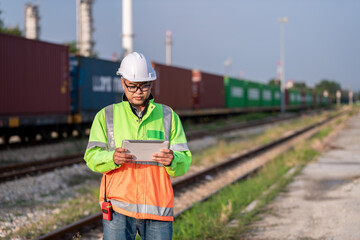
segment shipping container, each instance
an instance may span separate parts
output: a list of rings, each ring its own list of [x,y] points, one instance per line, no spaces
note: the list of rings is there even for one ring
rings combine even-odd
[[[4,117],[11,116],[17,117],[26,116],[32,117],[41,116],[45,116],[49,117],[53,116],[57,119],[66,119],[70,113],[69,74],[69,62],[68,47],[61,45],[35,40],[31,40],[21,37],[4,34],[0,33],[0,82],[1,86],[0,91],[0,116]],[[50,119],[44,119],[44,124],[53,121]],[[41,118],[37,121],[41,123]],[[63,115],[65,118],[58,117]]]
[[[75,115],[74,123],[85,122],[91,122],[97,112],[108,105],[121,102],[124,91],[121,84],[120,76],[117,76],[116,73],[120,65],[119,62],[105,60],[87,57],[75,56],[71,56],[70,59],[71,91],[71,110]]]
[[[305,95],[306,99],[305,102],[306,100],[306,106],[313,106],[313,93],[309,92],[311,91],[306,91]]]
[[[272,100],[273,98],[272,106],[276,107],[280,107],[281,105],[281,91],[280,87],[276,86],[271,86],[272,90]]]
[[[245,108],[246,106],[247,93],[246,86],[246,81],[239,79],[227,77],[224,77],[225,97],[225,104],[227,108]]]
[[[192,77],[192,70],[185,69],[172,66],[167,66],[162,64],[152,63],[157,75],[157,79],[154,83],[152,89],[152,93],[154,96],[156,102],[168,105],[175,110],[187,110],[192,109],[193,105]]]
[[[247,107],[251,108],[254,107],[261,107],[261,84],[259,83],[247,81],[246,83],[247,89]]]
[[[260,84],[261,90],[261,106],[268,107],[274,106],[273,105],[273,92],[272,94],[273,88],[271,86],[263,84]]]
[[[301,104],[302,99],[300,90],[294,89],[287,89],[285,90],[286,94],[286,105],[292,107],[299,107]]]
[[[223,76],[222,76],[201,72],[198,70],[193,70],[192,74],[193,88],[192,86],[193,92],[193,109],[212,109],[216,108],[221,109],[225,108],[225,96],[224,83]]]

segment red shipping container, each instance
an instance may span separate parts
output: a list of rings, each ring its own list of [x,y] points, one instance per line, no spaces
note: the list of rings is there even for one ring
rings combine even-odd
[[[0,116],[13,116],[65,114],[70,114],[69,71],[69,56],[68,47],[36,40],[31,40],[21,37],[4,34],[0,34]]]
[[[169,106],[175,110],[191,110],[193,102],[192,95],[192,71],[186,69],[154,63],[153,62],[153,66],[155,70],[157,75],[157,79],[154,84],[152,88],[152,93],[154,96],[156,102],[165,104]]]
[[[199,109],[210,109],[214,108],[218,109],[221,108],[225,108],[225,98],[224,81],[223,76],[201,72],[197,70],[193,70],[193,84],[194,108]]]

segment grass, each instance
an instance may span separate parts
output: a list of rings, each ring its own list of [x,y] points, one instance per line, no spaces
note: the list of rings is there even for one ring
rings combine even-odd
[[[276,197],[279,193],[284,190],[288,183],[291,182],[293,177],[300,172],[303,167],[310,161],[316,159],[320,153],[312,147],[312,142],[321,140],[331,132],[332,126],[323,128],[310,140],[297,145],[295,148],[277,157],[257,172],[244,181],[232,185],[222,190],[208,201],[196,204],[191,210],[186,212],[174,221],[174,239],[242,239],[246,238],[245,234],[249,228],[249,224],[255,221],[259,218],[258,214],[265,210],[261,209]],[[259,200],[259,203],[253,211],[245,214],[240,214],[253,200]],[[289,170],[297,165],[296,172],[286,178],[284,176]],[[229,220],[236,220],[236,227],[228,227]],[[271,189],[264,197],[263,193],[276,183],[276,187]]]
[[[188,119],[182,122],[184,130],[187,132],[188,131],[192,131],[200,129],[205,130],[211,130],[233,124],[243,122],[258,120],[277,115],[277,113],[250,113],[248,114],[243,114],[226,118],[216,119],[216,120],[209,118],[205,118],[199,123],[193,123],[195,122],[189,119]]]
[[[236,135],[231,136],[220,139],[216,147],[209,148],[199,151],[193,152],[192,165],[197,165],[208,166],[218,162],[225,158],[226,158],[235,153],[239,153],[239,149],[249,149],[255,146],[266,144],[288,132],[293,131],[302,127],[309,125],[327,117],[327,114],[323,114],[310,117],[305,117],[289,121],[267,129],[263,133],[249,134],[245,134],[240,133]]]
[[[283,179],[284,174],[291,168],[296,165],[301,166],[315,158],[319,153],[310,147],[310,140],[303,146],[298,146],[293,150],[275,159],[245,181],[240,182],[224,189],[218,194],[206,202],[197,204],[194,208],[175,220],[174,225],[174,239],[237,239],[237,235],[247,229],[247,224],[258,219],[256,214],[260,211],[260,207],[272,200],[286,185],[292,179]],[[91,214],[98,213],[100,209],[97,201],[99,193],[98,187],[93,189],[85,187],[78,190],[76,196],[71,196],[71,199],[63,199],[63,202],[49,204],[43,207],[42,211],[58,210],[57,212],[41,222],[34,222],[30,218],[27,225],[22,226],[19,230],[9,234],[8,239],[18,238],[23,239],[31,239],[52,231],[58,228],[76,221]],[[273,127],[263,135],[247,136],[240,136],[240,140],[232,137],[222,140],[216,148],[206,150],[198,153],[194,153],[193,163],[206,165],[207,163],[214,162],[224,159],[223,155],[243,149],[268,142],[283,133],[318,120],[320,116],[314,118],[297,120],[282,125],[278,127]],[[250,203],[259,197],[261,204],[253,212],[246,214],[238,214]],[[276,182],[280,182],[277,188],[264,197],[261,197],[263,192]],[[331,128],[320,131],[318,135],[312,139],[322,138],[330,132]],[[234,219],[238,220],[238,224],[236,228],[228,228],[227,223]],[[69,180],[68,184],[79,184],[83,182],[83,178],[77,181]]]
[[[99,206],[97,200],[99,193],[99,189],[92,189],[84,188],[79,191],[78,195],[69,200],[63,202],[60,207],[58,204],[56,204],[56,209],[58,209],[55,214],[48,218],[40,224],[38,222],[34,222],[33,219],[28,219],[28,224],[22,227],[16,232],[12,233],[8,236],[11,240],[13,238],[28,239],[32,239],[45,234],[54,230],[61,227],[74,222],[80,219],[99,212]],[[55,207],[54,205],[49,205],[44,207],[44,209],[51,209]]]

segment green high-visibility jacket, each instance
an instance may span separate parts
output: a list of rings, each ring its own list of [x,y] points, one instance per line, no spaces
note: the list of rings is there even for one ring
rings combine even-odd
[[[134,114],[128,101],[123,102],[107,106],[98,112],[95,117],[91,128],[88,145],[85,153],[84,158],[89,168],[96,172],[105,173],[118,168],[122,166],[114,164],[113,157],[115,148],[121,148],[123,139],[134,140],[168,140],[170,149],[174,151],[174,158],[170,166],[164,166],[168,174],[173,177],[179,176],[185,174],[190,167],[192,156],[187,144],[186,137],[180,120],[177,114],[169,107],[165,105],[156,103],[151,98],[146,113],[141,120]]]

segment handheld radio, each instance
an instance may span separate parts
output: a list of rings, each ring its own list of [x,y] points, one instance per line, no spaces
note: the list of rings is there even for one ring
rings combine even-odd
[[[107,201],[106,194],[106,174],[105,177],[105,181],[104,198],[104,202],[102,204],[102,211],[103,219],[106,220],[111,221],[112,219],[112,205],[110,201]]]

